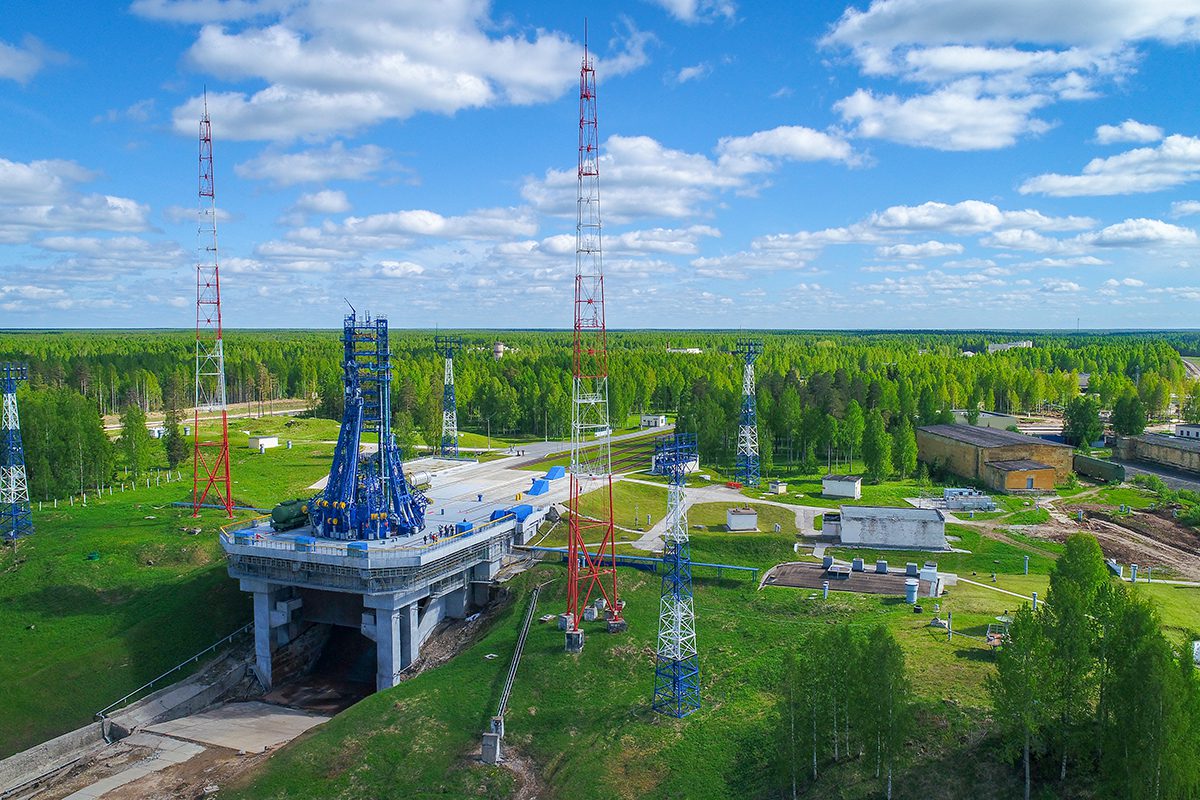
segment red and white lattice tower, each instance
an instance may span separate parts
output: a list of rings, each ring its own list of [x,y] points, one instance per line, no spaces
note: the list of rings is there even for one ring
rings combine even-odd
[[[211,127],[205,98],[204,111],[199,128],[199,202],[198,219],[195,369],[194,452],[194,516],[199,516],[200,509],[210,498],[232,518],[233,514],[229,452],[228,425],[224,364]],[[220,415],[218,432],[203,436],[201,429],[201,413]]]
[[[595,615],[606,620],[611,633],[625,628],[617,587],[613,514],[608,387],[608,369],[602,260],[595,72],[587,50],[586,41],[580,75],[577,236],[574,300],[574,330],[572,428],[570,480],[566,649],[574,653],[582,650],[584,613],[594,595],[605,600]],[[600,500],[590,505],[587,517],[580,513],[580,497],[591,492]]]

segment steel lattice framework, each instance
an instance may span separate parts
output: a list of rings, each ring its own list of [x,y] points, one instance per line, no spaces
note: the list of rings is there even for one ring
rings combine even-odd
[[[604,598],[609,631],[624,630],[623,605],[618,596],[613,515],[608,385],[609,373],[606,333],[598,157],[598,135],[595,72],[585,38],[585,47],[580,73],[578,152],[578,190],[574,300],[574,345],[573,350],[572,435],[570,455],[570,480],[566,646],[571,652],[582,649],[581,613],[595,591]],[[580,496],[595,491],[600,499],[585,516],[580,513]],[[599,542],[599,549],[589,552],[586,542]]]
[[[228,433],[228,422],[220,294],[213,153],[210,121],[206,101],[199,127],[199,193],[198,216],[196,332],[195,348],[194,473],[193,516],[197,516],[211,492],[228,517],[233,517],[233,504]],[[202,412],[220,414],[218,434],[206,439],[201,432],[200,417]]]
[[[344,413],[328,481],[323,491],[309,501],[307,511],[314,529],[319,536],[347,540],[383,539],[395,535],[407,536],[419,533],[424,528],[427,497],[409,485],[404,475],[400,450],[392,433],[390,400],[391,368],[388,323],[385,317],[359,319],[352,313],[344,318],[343,350]],[[377,446],[372,454],[364,455],[360,453],[363,434],[375,433]]]
[[[441,455],[455,457],[459,456],[459,445],[453,359],[455,352],[461,349],[463,340],[459,337],[445,336],[435,336],[435,349],[444,359],[444,391],[442,409],[443,416],[440,449]]]
[[[763,342],[755,340],[738,340],[735,351],[743,360],[743,375],[742,406],[740,411],[736,456],[736,479],[746,486],[758,486],[760,479],[755,380],[754,364],[763,349]]]
[[[681,433],[659,437],[655,441],[655,463],[669,480],[667,517],[663,553],[660,609],[652,706],[654,711],[676,717],[683,717],[698,709],[701,705],[687,516],[685,504],[685,483],[688,466],[698,457],[695,434]]]
[[[0,456],[0,537],[9,541],[34,533],[17,403],[17,383],[28,380],[28,365],[6,362],[0,363],[0,377],[3,394],[3,410],[0,434],[3,438],[3,452]]]

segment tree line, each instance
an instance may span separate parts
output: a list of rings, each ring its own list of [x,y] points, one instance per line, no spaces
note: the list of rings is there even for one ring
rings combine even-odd
[[[928,333],[846,333],[797,331],[760,334],[766,348],[756,364],[760,439],[764,467],[779,463],[815,465],[864,458],[871,475],[908,474],[915,470],[910,426],[949,421],[951,408],[1021,412],[1065,408],[1078,395],[1082,376],[1087,376],[1088,395],[1105,408],[1135,394],[1147,418],[1163,414],[1173,395],[1200,420],[1200,390],[1188,380],[1179,351],[1200,351],[1200,336],[1189,334],[1034,334],[1034,347],[986,354],[986,343],[1017,336],[982,332]],[[643,410],[678,414],[681,429],[697,433],[702,458],[708,463],[733,463],[743,367],[733,351],[741,333],[618,331],[610,333],[610,415],[616,422]],[[68,391],[86,397],[96,414],[117,413],[131,404],[150,412],[168,408],[173,392],[184,409],[191,405],[194,338],[184,331],[0,332],[0,358],[30,362],[32,392]],[[570,333],[553,331],[461,332],[465,347],[454,359],[461,428],[566,439],[570,422]],[[339,419],[341,411],[340,331],[227,331],[225,352],[229,398],[234,401],[282,396],[306,399],[315,413]],[[441,425],[442,363],[429,332],[392,330],[394,427],[404,438],[437,441]],[[64,462],[43,473],[60,476],[78,473],[78,441],[73,473],[65,450],[49,449],[47,459]],[[501,360],[492,359],[492,343],[500,340],[509,348]],[[103,472],[108,462],[98,457],[91,472]],[[671,352],[686,346],[700,353]]]

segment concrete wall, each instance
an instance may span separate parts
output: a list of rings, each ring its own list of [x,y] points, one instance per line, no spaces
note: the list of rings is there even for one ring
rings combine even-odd
[[[1041,462],[1053,468],[1055,482],[1065,481],[1072,471],[1073,449],[1035,440],[1030,442],[983,448],[923,431],[918,429],[916,434],[920,459],[926,463],[943,465],[956,475],[986,483],[988,479],[984,465],[988,462],[1026,459]]]
[[[13,788],[46,772],[61,766],[93,748],[97,749],[105,744],[100,722],[95,722],[57,737],[27,750],[0,761],[0,793]]]
[[[908,548],[942,550],[947,549],[943,520],[919,520],[881,517],[877,518],[848,518],[843,516],[840,529],[841,543],[846,544],[895,548]]]
[[[1148,441],[1137,437],[1122,437],[1117,440],[1115,451],[1117,456],[1122,459],[1147,461],[1194,473],[1200,473],[1200,452],[1192,451],[1170,446],[1169,441],[1159,443],[1152,439]]]
[[[1019,470],[1003,471],[985,464],[984,482],[990,487],[1000,491],[1053,491],[1055,486],[1055,471],[1051,469],[1037,470]],[[1028,485],[1028,478],[1033,478],[1033,485],[1032,490]]]

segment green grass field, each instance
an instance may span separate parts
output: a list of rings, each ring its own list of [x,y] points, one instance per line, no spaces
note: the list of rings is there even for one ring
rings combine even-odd
[[[927,782],[921,771],[944,750],[963,747],[959,740],[982,719],[983,681],[992,669],[992,654],[964,636],[952,642],[927,627],[929,614],[916,615],[895,599],[835,593],[825,602],[803,590],[771,588],[759,592],[746,582],[697,580],[695,589],[704,701],[701,711],[683,721],[664,719],[649,712],[659,586],[654,575],[621,570],[630,631],[617,637],[590,630],[584,652],[576,657],[563,653],[561,632],[553,625],[534,623],[507,715],[505,744],[534,759],[547,788],[543,796],[715,798],[762,796],[774,732],[771,704],[779,661],[785,648],[800,646],[801,637],[832,623],[871,626],[881,623],[896,632],[908,657],[922,720],[907,750],[926,764],[904,768],[897,781],[907,796]],[[452,662],[366,700],[287,747],[231,791],[235,798],[386,798],[452,796],[508,797],[512,787],[511,775],[481,765],[472,758],[501,686],[529,586],[548,580],[538,612],[548,613],[563,606],[564,570],[560,565],[545,565],[511,583],[518,598],[470,648]],[[855,761],[825,771],[814,796],[857,798],[881,796],[868,766]],[[1010,598],[985,589],[960,592],[945,602],[969,632],[1010,607]],[[951,781],[932,797],[1005,797],[1015,792],[1016,772],[978,792],[972,770],[962,766],[938,779]]]

